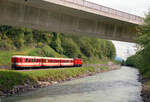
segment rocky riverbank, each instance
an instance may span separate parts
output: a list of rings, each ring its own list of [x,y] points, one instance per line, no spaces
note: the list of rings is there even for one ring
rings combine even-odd
[[[37,81],[33,83],[33,81],[29,80],[30,79],[25,80],[24,84],[18,85],[14,85],[13,88],[0,91],[0,97],[2,98],[13,95],[14,94],[19,94],[30,91],[34,90],[38,88],[41,88],[49,86],[55,84],[60,83],[66,81],[72,80],[85,77],[88,76],[90,76],[95,75],[95,74],[104,72],[113,70],[121,68],[120,67],[120,65],[116,65],[108,63],[107,65],[93,64],[87,66],[92,67],[90,66],[94,67],[94,70],[93,71],[89,71],[92,69],[86,71],[79,74],[77,73],[76,75],[72,76],[70,76],[62,78],[58,79],[60,78],[57,78],[53,80],[50,78],[49,78],[46,80],[42,79]],[[84,68],[86,68],[85,66]]]
[[[142,84],[142,89],[141,94],[143,101],[144,102],[150,102],[150,79],[149,81],[146,77],[145,79],[142,75],[139,75],[139,80]]]

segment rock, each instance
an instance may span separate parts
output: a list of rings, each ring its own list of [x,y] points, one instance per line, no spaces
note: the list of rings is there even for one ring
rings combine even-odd
[[[5,96],[4,92],[0,91],[0,96]]]
[[[57,84],[59,82],[53,81],[50,82],[53,84]]]
[[[114,64],[110,61],[111,62],[108,62],[109,67],[110,66]]]
[[[24,85],[17,85],[13,87],[16,89],[21,89],[25,87]]]
[[[44,82],[38,81],[39,87],[41,88],[46,87],[51,85],[51,83],[49,82]]]

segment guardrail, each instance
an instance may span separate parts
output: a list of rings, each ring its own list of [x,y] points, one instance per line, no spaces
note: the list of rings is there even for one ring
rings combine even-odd
[[[128,20],[130,20],[141,23],[143,22],[143,18],[142,17],[131,14],[117,10],[107,7],[93,3],[85,0],[60,0],[62,1],[70,3],[73,3],[81,6],[88,7],[88,8],[97,10],[111,15],[118,16],[124,18]]]

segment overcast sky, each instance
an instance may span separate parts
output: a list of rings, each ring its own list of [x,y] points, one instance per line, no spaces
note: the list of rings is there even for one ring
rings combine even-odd
[[[85,0],[88,1],[95,2],[95,3],[105,6],[113,8],[119,10],[133,14],[140,16],[144,16],[144,13],[147,12],[150,7],[150,0]]]
[[[150,0],[86,0],[89,1],[94,2],[101,5],[113,8],[119,10],[129,13],[140,16],[144,17],[145,13],[149,10],[147,9],[150,9]],[[123,42],[115,41],[112,42],[114,43],[117,50],[117,56],[119,57],[123,57],[121,58],[125,59],[130,56],[136,53],[136,49],[135,45],[137,44]]]

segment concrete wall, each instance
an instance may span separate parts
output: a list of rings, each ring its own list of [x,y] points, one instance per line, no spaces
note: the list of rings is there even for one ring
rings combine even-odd
[[[41,0],[28,0],[26,3],[25,0],[0,0],[0,24],[5,24],[15,26],[19,26],[37,29],[49,31],[58,32],[69,34],[74,34],[84,36],[88,36],[102,38],[110,40],[118,40],[123,41],[134,42],[135,41],[136,33],[136,28],[137,24],[136,24],[129,22],[119,20],[110,18],[110,17],[101,16],[93,13],[86,12],[82,10],[72,8],[48,2]]]

